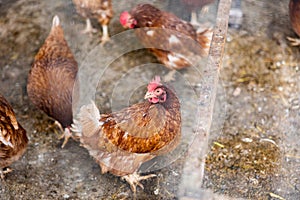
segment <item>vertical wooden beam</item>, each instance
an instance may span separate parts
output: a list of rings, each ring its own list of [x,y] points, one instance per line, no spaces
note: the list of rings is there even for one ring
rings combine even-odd
[[[209,58],[204,70],[200,86],[199,102],[198,107],[198,126],[195,138],[187,153],[187,158],[184,166],[180,184],[179,185],[178,196],[180,200],[211,199],[206,195],[210,195],[201,188],[203,180],[206,153],[207,153],[210,128],[212,121],[213,111],[219,78],[219,70],[222,64],[223,55],[226,38],[231,0],[219,0],[216,23],[214,30],[212,41],[209,54]]]

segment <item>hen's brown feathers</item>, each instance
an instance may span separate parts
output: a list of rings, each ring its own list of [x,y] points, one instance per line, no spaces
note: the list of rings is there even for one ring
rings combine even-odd
[[[300,37],[300,0],[290,0],[289,7],[289,11],[290,19],[292,26],[292,27],[296,34]]]
[[[180,19],[175,15],[171,13],[163,11],[160,10],[149,4],[140,4],[133,8],[130,12],[130,13],[137,22],[136,28],[153,27],[157,28],[161,28],[173,30],[191,37],[196,40],[196,31],[193,26],[189,23]]]
[[[8,166],[13,162],[17,160],[23,155],[25,151],[27,146],[28,140],[25,129],[18,123],[14,112],[12,108],[6,100],[1,94],[0,96],[0,168],[3,168]]]
[[[102,131],[106,136],[109,141],[115,146],[125,151],[136,153],[148,153],[157,154],[157,151],[165,147],[178,136],[179,128],[180,114],[173,115],[161,105],[151,105],[148,101],[145,105],[144,103],[133,105],[133,106],[123,110],[118,113],[112,114],[107,117],[101,119],[100,121],[104,123],[102,127]]]
[[[28,77],[28,82],[27,87],[28,95],[33,104],[58,121],[65,127],[71,125],[72,121],[72,92],[78,68],[77,63],[64,37],[64,33],[59,23],[59,19],[55,17],[53,21],[53,25],[48,37],[46,38],[45,42],[38,52],[36,56]]]

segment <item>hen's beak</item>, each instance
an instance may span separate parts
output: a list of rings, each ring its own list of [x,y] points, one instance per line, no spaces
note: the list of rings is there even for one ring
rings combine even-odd
[[[145,96],[144,99],[148,99],[151,98],[156,97],[153,92],[150,92],[148,91]]]

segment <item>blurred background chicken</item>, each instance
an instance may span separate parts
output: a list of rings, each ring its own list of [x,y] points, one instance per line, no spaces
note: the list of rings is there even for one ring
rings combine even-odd
[[[64,37],[64,34],[57,15],[53,19],[52,27],[50,32],[43,45],[39,50],[35,58],[28,76],[27,90],[29,98],[34,105],[45,112],[48,115],[58,121],[64,130],[66,136],[68,135],[70,126],[72,122],[72,93],[75,80],[78,69],[77,63]],[[65,141],[63,145],[64,147]]]
[[[290,0],[289,5],[289,14],[292,27],[295,33],[296,33],[298,37],[300,37],[300,0]],[[291,43],[292,46],[299,46],[300,44],[300,39],[298,38],[294,38],[288,37],[287,38]]]
[[[74,5],[75,4],[77,12],[83,17],[86,19],[86,29],[82,31],[85,33],[97,32],[95,31],[97,30],[93,28],[90,19],[97,19],[100,24],[101,24],[102,28],[102,35],[101,42],[104,43],[108,41],[109,40],[109,36],[108,27],[110,21],[113,16],[112,4],[111,0],[73,0]]]
[[[135,104],[131,106],[110,114],[100,114],[94,102],[81,108],[77,118],[72,126],[72,130],[75,138],[79,139],[82,146],[86,148],[100,166],[103,174],[109,172],[124,179],[129,183],[135,195],[137,185],[143,188],[140,181],[155,176],[154,174],[143,176],[138,175],[138,169],[143,163],[155,157],[169,152],[176,148],[179,142],[181,135],[181,122],[180,103],[174,92],[168,87],[161,82],[158,76],[148,84],[148,90],[145,96],[146,102]]]
[[[191,12],[191,23],[194,24],[200,24],[198,23],[197,12],[199,11],[204,12],[208,12],[208,5],[214,3],[215,0],[181,0],[185,7],[185,8]]]
[[[6,168],[13,162],[19,159],[23,155],[25,151],[27,146],[28,140],[25,129],[19,124],[17,120],[14,112],[12,108],[6,99],[0,94],[0,176],[3,180],[5,174],[11,171],[10,169]]]
[[[189,23],[168,12],[162,11],[155,7],[149,4],[139,4],[130,11],[128,12],[123,12],[120,16],[120,22],[124,28],[143,28],[136,30],[136,35],[144,46],[148,48],[153,47],[149,49],[157,58],[162,63],[169,69],[180,69],[191,66],[191,62],[187,59],[188,55],[204,57],[207,56],[209,51],[212,33],[209,29],[199,32]]]

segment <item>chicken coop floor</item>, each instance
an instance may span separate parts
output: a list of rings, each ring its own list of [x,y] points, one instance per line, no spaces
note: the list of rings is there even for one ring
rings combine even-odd
[[[296,37],[291,28],[288,15],[288,0],[275,3],[267,0],[242,0],[242,8],[244,13],[243,24],[240,30],[229,29],[223,62],[223,67],[220,71],[220,80],[205,166],[203,189],[229,198],[254,199],[300,199],[300,101],[299,97],[300,91],[300,52],[298,47],[291,47],[285,37],[289,36]],[[100,32],[93,35],[81,35],[80,30],[84,29],[85,21],[76,12],[71,0],[64,1],[14,0],[2,0],[0,6],[0,91],[12,105],[20,122],[27,131],[29,145],[25,154],[20,160],[11,165],[13,171],[0,181],[0,199],[132,199],[132,193],[128,184],[119,178],[109,174],[101,175],[99,167],[89,155],[87,151],[72,140],[62,149],[62,141],[58,139],[60,131],[49,118],[30,103],[26,91],[27,75],[30,69],[34,56],[48,34],[51,26],[52,17],[56,14],[60,17],[67,40],[80,67],[90,62],[96,63],[103,58],[97,57],[97,51],[108,51],[107,57],[114,61],[105,70],[99,81],[96,97],[101,113],[143,100],[145,83],[156,74],[164,75],[168,73],[167,69],[150,65],[146,68],[135,67],[157,62],[153,56],[143,49],[127,52],[122,55],[111,50],[118,45],[115,40],[99,48]],[[190,142],[191,136],[197,124],[195,118],[197,107],[197,96],[192,93],[197,90],[197,81],[200,77],[189,68],[177,73],[175,77],[181,81],[171,82],[182,101],[183,137],[181,148],[166,158],[171,160],[167,166],[158,165],[156,172],[157,177],[144,181],[144,190],[138,189],[137,195],[138,199],[178,199],[177,193],[183,165],[185,161],[183,154]],[[115,35],[123,31],[118,21],[119,13],[137,2],[149,2],[166,9],[166,1],[113,1],[115,15],[109,27],[110,34]],[[136,78],[132,78],[124,84],[119,80],[130,76],[129,70]],[[132,93],[128,102],[121,101],[127,91]],[[124,43],[130,49],[132,44],[125,38],[121,38]],[[144,83],[136,87],[136,80]],[[99,24],[93,22],[96,28],[100,30]],[[185,84],[184,79],[188,79],[189,85]],[[134,85],[134,93],[130,91]]]

